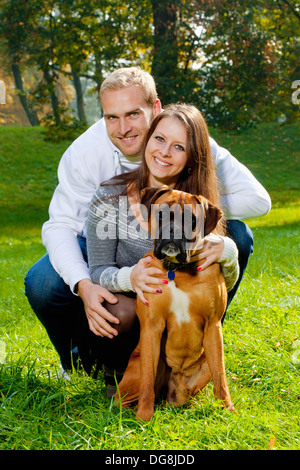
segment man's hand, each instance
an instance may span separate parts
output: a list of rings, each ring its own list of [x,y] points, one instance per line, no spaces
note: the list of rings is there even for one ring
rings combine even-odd
[[[85,310],[89,325],[90,330],[97,336],[112,338],[118,334],[118,331],[111,326],[108,322],[119,324],[119,320],[102,306],[102,304],[105,300],[113,305],[119,301],[114,295],[104,288],[99,285],[93,284],[90,279],[84,279],[78,282],[78,290],[77,292],[83,301]]]

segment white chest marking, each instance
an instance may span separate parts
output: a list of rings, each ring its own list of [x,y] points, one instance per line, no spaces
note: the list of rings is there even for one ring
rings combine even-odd
[[[178,326],[182,323],[190,321],[189,310],[189,303],[190,303],[188,295],[180,289],[176,287],[174,281],[169,281],[169,287],[171,291],[172,295],[171,311],[175,314],[177,320]]]

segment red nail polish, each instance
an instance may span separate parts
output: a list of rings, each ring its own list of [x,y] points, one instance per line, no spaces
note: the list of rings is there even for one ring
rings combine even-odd
[[[168,281],[166,280],[161,281],[164,283],[162,284],[168,284]]]
[[[145,303],[148,307],[149,303],[147,300]]]
[[[197,271],[200,271],[201,270],[201,266],[198,266],[197,269]]]
[[[162,290],[161,289],[157,289],[156,292],[157,293],[162,293]]]

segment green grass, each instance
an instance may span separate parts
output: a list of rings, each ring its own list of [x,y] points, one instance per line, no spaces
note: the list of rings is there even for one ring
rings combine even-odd
[[[256,450],[268,448],[270,440],[275,439],[274,449],[300,449],[300,398],[299,375],[300,346],[296,342],[300,331],[299,270],[299,128],[295,125],[281,127],[274,124],[263,124],[257,128],[239,135],[212,132],[218,143],[230,149],[261,181],[272,196],[273,208],[269,215],[248,221],[255,238],[255,251],[240,289],[228,313],[223,327],[226,367],[231,394],[238,414],[227,413],[214,401],[211,384],[187,406],[175,410],[164,402],[157,405],[153,419],[147,424],[137,421],[133,411],[116,409],[106,398],[102,377],[95,381],[81,373],[75,374],[70,384],[57,379],[56,374],[60,367],[58,358],[45,333],[29,306],[24,295],[23,280],[29,268],[44,252],[40,237],[41,224],[46,220],[49,202],[56,183],[57,164],[68,142],[52,144],[42,141],[42,129],[3,127],[0,132],[1,195],[0,256],[1,267],[0,272],[0,355],[3,362],[0,366],[0,449],[35,450],[124,450],[148,449],[152,450],[243,449]]]

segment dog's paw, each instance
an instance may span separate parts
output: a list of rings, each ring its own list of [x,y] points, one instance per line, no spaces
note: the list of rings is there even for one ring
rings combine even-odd
[[[226,407],[228,411],[233,412],[235,414],[237,414],[237,411],[232,403],[230,405]]]

